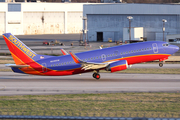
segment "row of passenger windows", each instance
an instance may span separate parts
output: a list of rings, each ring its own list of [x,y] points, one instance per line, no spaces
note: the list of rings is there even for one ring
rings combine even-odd
[[[151,50],[153,48],[149,47],[151,48],[146,48],[134,50],[123,52],[120,53],[121,55],[126,54],[134,53],[138,52]],[[51,67],[60,66],[71,64],[76,63],[73,61],[71,61],[69,62],[60,63],[56,64],[52,64]],[[92,60],[101,59],[101,56],[96,56],[98,57],[94,57],[83,59],[84,62]],[[103,57],[110,57],[117,56],[117,53],[112,53],[114,54],[110,54],[102,56]]]
[[[69,61],[71,62],[67,62],[56,64],[52,64],[51,67],[60,66],[70,64],[76,63],[73,61]]]
[[[122,54],[120,55],[133,53],[146,51],[153,49],[151,47],[149,48],[145,48],[134,50],[123,52],[120,53]]]

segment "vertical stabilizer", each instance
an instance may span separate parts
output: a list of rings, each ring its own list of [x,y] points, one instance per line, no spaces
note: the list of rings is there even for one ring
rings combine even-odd
[[[7,45],[14,60],[17,66],[18,65],[22,65],[30,63],[34,61],[34,60],[37,56],[37,54],[28,47],[22,42],[20,40],[10,33],[6,33],[4,34],[3,35],[4,39]]]

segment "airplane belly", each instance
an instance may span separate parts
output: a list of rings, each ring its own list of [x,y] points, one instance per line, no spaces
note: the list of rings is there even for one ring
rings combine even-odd
[[[44,74],[48,76],[62,76],[69,75],[78,74],[86,72],[90,72],[88,71],[81,70],[81,68],[77,68],[77,69],[70,70],[58,71],[52,70],[45,73]]]
[[[133,64],[139,63],[152,61],[157,60],[164,58],[166,58],[170,56],[169,54],[153,54],[151,55],[144,55],[136,56],[125,58],[123,59],[126,60],[127,60],[128,64],[128,65]]]

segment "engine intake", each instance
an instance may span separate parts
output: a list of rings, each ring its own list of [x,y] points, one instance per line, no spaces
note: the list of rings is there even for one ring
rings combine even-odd
[[[106,70],[109,71],[114,72],[124,70],[128,68],[128,65],[126,60],[119,60],[121,61],[114,62],[110,64],[106,67]]]

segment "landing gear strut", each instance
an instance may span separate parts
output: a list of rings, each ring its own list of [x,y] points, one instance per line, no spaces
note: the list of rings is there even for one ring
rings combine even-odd
[[[93,78],[98,79],[100,79],[100,74],[98,72],[100,71],[94,71],[93,76]]]

